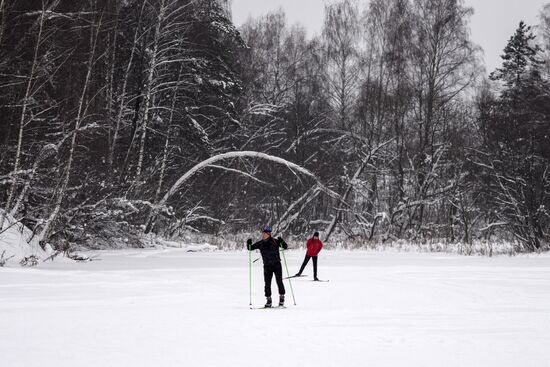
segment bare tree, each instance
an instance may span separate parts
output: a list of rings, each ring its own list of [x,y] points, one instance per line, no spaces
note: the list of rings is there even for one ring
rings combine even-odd
[[[420,231],[423,227],[426,205],[426,200],[434,192],[440,192],[441,188],[448,185],[444,182],[440,184],[434,175],[439,176],[439,172],[434,170],[437,161],[440,169],[447,166],[437,157],[445,142],[441,140],[442,124],[453,116],[446,113],[450,107],[473,83],[478,74],[476,57],[478,49],[470,42],[467,21],[472,12],[472,8],[466,8],[461,0],[415,0],[413,9],[415,17],[413,36],[414,43],[411,52],[410,82],[414,92],[413,128],[415,145],[408,147],[414,176],[414,191],[411,196],[419,203],[414,210],[408,226],[414,225]]]
[[[118,96],[119,102],[111,141],[109,147],[109,165],[112,169],[116,148],[118,143],[120,132],[123,122],[124,114],[127,107],[128,93],[127,92],[130,74],[134,63],[134,58],[137,51],[138,43],[140,36],[142,35],[141,30],[141,25],[143,17],[143,13],[147,2],[143,1],[139,14],[138,20],[134,30],[133,40],[130,52],[130,55],[127,61],[122,80],[122,86]],[[113,59],[113,65],[111,71],[113,74],[115,63]],[[114,79],[114,75],[112,75],[110,80]]]
[[[10,212],[12,201],[14,198],[18,180],[17,177],[19,173],[23,142],[23,136],[25,127],[28,123],[27,109],[31,102],[30,99],[33,92],[33,87],[35,80],[35,76],[39,55],[39,51],[42,40],[42,36],[46,19],[46,12],[51,10],[55,6],[57,2],[47,5],[46,1],[42,0],[42,9],[40,13],[38,24],[38,33],[33,53],[33,57],[24,96],[23,95],[22,108],[19,123],[18,136],[14,166],[12,174],[12,184],[8,195],[4,213]],[[4,222],[4,214],[0,218],[0,227],[1,229]],[[0,8],[1,11],[4,5],[2,1]],[[1,24],[3,29],[4,20]],[[4,15],[2,11],[2,16]]]
[[[351,120],[352,109],[357,96],[358,78],[358,65],[359,13],[357,3],[353,0],[346,0],[325,6],[325,18],[323,30],[323,39],[325,43],[327,68],[326,73],[327,92],[330,96],[331,103],[334,113],[334,120],[335,126],[345,129],[352,129]]]
[[[69,155],[60,187],[57,193],[54,207],[48,218],[45,222],[37,240],[40,242],[48,237],[50,228],[52,224],[56,219],[60,212],[63,201],[66,197],[67,191],[73,168],[77,139],[80,128],[83,121],[86,116],[86,112],[87,108],[86,103],[91,81],[92,73],[97,58],[96,51],[98,37],[102,24],[101,17],[97,23],[90,26],[90,33],[89,44],[90,48],[86,74],[79,100],[77,113],[75,117],[74,126],[71,136],[69,151]]]

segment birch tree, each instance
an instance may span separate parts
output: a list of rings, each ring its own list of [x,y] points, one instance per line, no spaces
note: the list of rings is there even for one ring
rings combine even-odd
[[[79,130],[85,117],[87,107],[86,102],[92,75],[93,68],[97,58],[96,51],[98,35],[102,25],[100,18],[97,24],[92,24],[89,30],[89,45],[90,49],[86,75],[83,83],[82,92],[79,98],[78,109],[74,121],[74,127],[71,135],[68,160],[65,166],[61,184],[56,196],[54,208],[49,216],[46,220],[38,237],[39,243],[47,239],[50,233],[50,228],[52,224],[57,218],[60,212],[62,204],[67,194],[67,190],[72,173],[74,161],[77,138],[79,134]]]
[[[17,177],[19,173],[23,142],[23,138],[25,127],[29,123],[27,112],[30,103],[31,103],[30,99],[33,93],[33,88],[35,85],[35,76],[39,55],[39,51],[42,40],[42,36],[46,19],[45,20],[46,12],[51,10],[55,6],[55,2],[48,6],[46,2],[42,0],[42,9],[39,16],[38,25],[38,32],[33,52],[33,56],[25,91],[23,98],[18,130],[18,134],[15,157],[15,161],[12,176],[12,183],[8,195],[4,213],[9,213],[11,209],[12,201],[14,198],[18,180]],[[0,227],[1,229],[4,222],[5,217],[3,214],[0,218]],[[0,10],[3,10],[5,4],[1,3]],[[3,34],[4,21],[3,19],[1,29]],[[4,17],[4,13],[2,11],[2,17]]]
[[[323,36],[326,52],[326,85],[334,115],[333,122],[337,128],[352,129],[351,114],[357,97],[358,77],[358,65],[359,13],[357,3],[353,0],[345,0],[343,1],[325,6],[325,17],[323,29]]]
[[[427,197],[447,186],[446,182],[439,183],[435,177],[438,173],[434,169],[435,162],[441,162],[439,168],[447,167],[444,161],[435,159],[437,153],[443,148],[440,136],[443,122],[453,116],[445,113],[452,104],[460,98],[462,93],[473,84],[478,73],[476,58],[477,48],[470,42],[467,21],[473,10],[464,6],[461,0],[414,0],[415,21],[413,34],[414,44],[411,50],[411,70],[410,77],[415,97],[413,129],[415,145],[408,148],[411,155],[411,168],[414,172],[414,191],[412,195],[419,204],[415,208],[407,226],[416,228],[415,236],[419,235],[425,219]]]

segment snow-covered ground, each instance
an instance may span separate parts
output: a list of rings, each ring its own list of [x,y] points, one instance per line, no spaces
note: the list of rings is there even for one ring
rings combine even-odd
[[[329,251],[321,252],[319,277],[331,281],[319,283],[304,277],[292,282],[297,303],[294,307],[288,284],[287,309],[249,310],[248,252],[188,252],[178,249],[101,252],[97,261],[82,263],[55,260],[31,269],[8,263],[0,272],[0,365],[8,367],[141,366],[390,366],[545,367],[550,365],[550,255],[485,258],[435,254]],[[256,307],[263,305],[261,260],[253,267],[253,302]],[[287,257],[291,273],[295,273],[303,257],[303,252],[289,251]],[[312,275],[311,262],[305,272]]]
[[[51,249],[48,245],[48,251],[44,251],[39,245],[38,241],[29,229],[21,223],[16,221],[15,218],[10,215],[6,215],[5,219],[2,224],[0,231],[0,266],[4,262],[8,262],[17,263],[26,257],[35,256],[40,259],[46,259],[51,253]],[[4,215],[4,211],[0,209],[0,216]]]

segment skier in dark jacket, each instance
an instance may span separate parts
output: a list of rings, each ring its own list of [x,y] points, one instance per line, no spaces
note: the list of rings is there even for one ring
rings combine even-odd
[[[284,301],[285,289],[283,284],[281,258],[280,260],[279,247],[287,250],[288,246],[282,238],[275,239],[271,236],[272,228],[267,225],[262,232],[262,240],[252,244],[252,239],[248,239],[247,244],[248,250],[260,250],[264,266],[265,295],[267,300],[265,307],[272,307],[271,288],[271,282],[274,274],[278,288],[279,294],[279,306],[284,306]]]
[[[303,262],[301,267],[299,271],[295,276],[301,276],[302,273],[310,259],[310,257],[313,261],[314,275],[314,281],[319,281],[317,274],[317,260],[318,254],[321,250],[323,248],[323,244],[319,238],[319,233],[315,232],[312,238],[308,239],[306,243],[307,251]]]

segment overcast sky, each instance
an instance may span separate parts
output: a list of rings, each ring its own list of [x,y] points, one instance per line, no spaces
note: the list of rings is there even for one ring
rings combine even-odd
[[[524,20],[528,25],[536,25],[538,21],[538,15],[544,4],[550,2],[550,0],[465,0],[466,4],[474,8],[475,12],[471,20],[472,40],[483,48],[485,55],[485,61],[488,73],[501,65],[500,55],[508,40],[518,26],[520,20]],[[258,16],[281,7],[285,10],[289,23],[301,23],[307,28],[310,35],[320,32],[323,20],[323,7],[326,0],[232,0],[233,19],[236,25],[240,26],[250,16]]]

